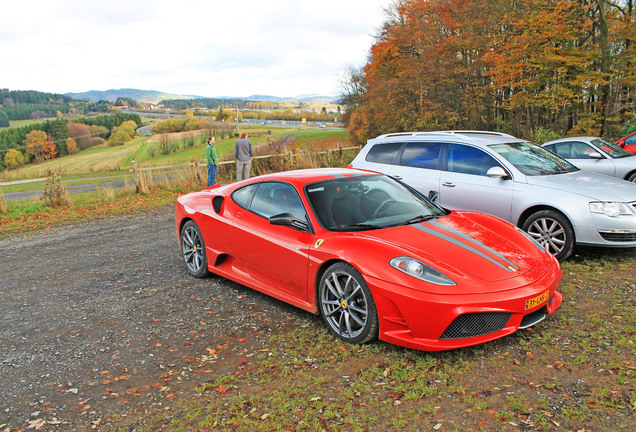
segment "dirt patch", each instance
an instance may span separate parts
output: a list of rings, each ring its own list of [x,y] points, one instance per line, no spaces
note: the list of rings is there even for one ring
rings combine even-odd
[[[128,411],[167,410],[175,400],[195,394],[192,389],[213,374],[222,374],[235,367],[248,345],[269,336],[272,323],[280,330],[305,313],[220,278],[196,280],[186,274],[179,255],[174,227],[174,209],[170,207],[161,211],[134,217],[113,218],[52,229],[30,237],[0,241],[3,276],[0,300],[0,430],[22,428],[89,430],[108,430],[112,418],[125,418]]]

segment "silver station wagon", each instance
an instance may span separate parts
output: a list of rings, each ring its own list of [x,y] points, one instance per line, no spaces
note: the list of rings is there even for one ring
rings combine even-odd
[[[571,137],[547,142],[541,145],[545,148],[567,160],[579,168],[590,171],[615,177],[636,183],[636,154],[631,153],[615,145],[597,137]]]
[[[572,252],[575,244],[611,247],[636,247],[636,184],[582,170],[555,154],[533,143],[503,133],[474,131],[443,131],[386,134],[369,140],[349,166],[384,173],[404,182],[447,209],[481,211],[509,221],[526,231],[544,247],[559,259],[566,259]]]

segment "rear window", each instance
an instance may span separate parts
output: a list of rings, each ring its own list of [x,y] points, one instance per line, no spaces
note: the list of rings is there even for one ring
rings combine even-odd
[[[434,169],[439,169],[439,157],[442,144],[440,143],[425,143],[408,143],[402,155],[400,164],[406,166],[419,168]]]
[[[388,164],[395,164],[396,159],[399,152],[403,144],[401,143],[388,143],[375,145],[368,152],[366,157],[366,161],[370,162]]]

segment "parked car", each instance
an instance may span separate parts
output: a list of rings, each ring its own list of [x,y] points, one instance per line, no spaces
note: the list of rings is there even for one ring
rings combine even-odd
[[[349,169],[319,169],[277,173],[210,188],[179,197],[176,206],[176,228],[187,271],[194,277],[202,277],[212,272],[316,314],[321,314],[331,332],[346,342],[365,343],[375,338],[406,347],[425,350],[445,350],[477,344],[505,336],[540,321],[559,307],[563,299],[557,288],[561,273],[558,261],[524,232],[501,219],[480,213],[445,211],[409,187],[384,175]]]
[[[636,184],[581,170],[562,158],[535,144],[504,133],[474,131],[398,133],[383,135],[369,141],[351,163],[351,167],[371,170],[384,173],[401,180],[434,199],[443,207],[453,210],[463,209],[485,212],[509,221],[526,231],[559,259],[566,259],[572,252],[575,244],[614,247],[636,247]]]
[[[615,142],[614,144],[632,153],[636,153],[636,131],[620,139]]]
[[[636,182],[636,155],[631,153],[600,138],[596,137],[572,137],[550,141],[541,145],[543,147],[567,160],[579,168],[589,171],[611,176],[632,182]]]

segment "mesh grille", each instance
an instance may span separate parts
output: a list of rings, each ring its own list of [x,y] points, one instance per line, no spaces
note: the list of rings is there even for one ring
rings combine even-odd
[[[470,313],[458,316],[447,328],[439,339],[457,339],[466,338],[483,335],[496,332],[504,328],[508,321],[511,315],[510,313],[491,312],[487,313]]]
[[[545,318],[546,314],[546,308],[545,306],[535,311],[525,315],[523,318],[519,328],[523,329],[531,326],[541,321]]]

